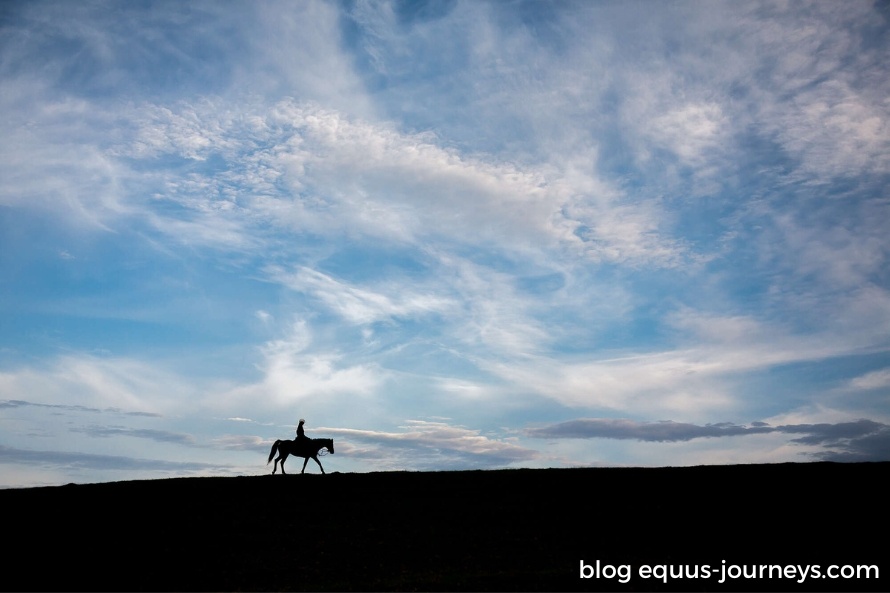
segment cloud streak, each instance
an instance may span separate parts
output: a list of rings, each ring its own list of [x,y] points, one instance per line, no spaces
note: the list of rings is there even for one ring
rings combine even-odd
[[[823,446],[826,450],[808,454],[816,459],[832,461],[870,461],[885,460],[890,452],[890,425],[866,419],[837,423],[802,424],[771,426],[763,422],[756,422],[750,425],[739,425],[728,423],[700,425],[670,421],[654,422],[640,422],[627,419],[583,418],[525,430],[526,435],[535,438],[568,439],[605,439],[634,440],[650,442],[675,442],[706,438],[721,438],[776,433],[802,436],[790,439],[792,443]]]
[[[0,446],[0,463],[11,463],[28,465],[35,464],[58,468],[72,468],[78,470],[98,469],[105,470],[125,471],[146,470],[164,472],[177,471],[175,472],[222,471],[229,469],[229,465],[191,462],[181,462],[166,460],[158,460],[121,456],[90,454],[76,452],[23,450],[4,446]]]
[[[477,431],[437,421],[412,420],[398,432],[390,432],[335,428],[319,428],[320,432],[343,437],[349,441],[344,451],[348,454],[363,458],[375,459],[385,467],[399,467],[410,457],[414,467],[433,468],[459,468],[502,467],[518,462],[531,460],[538,457],[538,453],[509,440],[488,438]]]

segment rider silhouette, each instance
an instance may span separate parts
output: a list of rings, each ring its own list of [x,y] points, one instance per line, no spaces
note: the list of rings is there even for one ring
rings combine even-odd
[[[299,421],[296,431],[297,436],[296,440],[296,444],[302,444],[306,443],[309,439],[305,435],[303,426],[305,422],[305,420],[301,418]]]

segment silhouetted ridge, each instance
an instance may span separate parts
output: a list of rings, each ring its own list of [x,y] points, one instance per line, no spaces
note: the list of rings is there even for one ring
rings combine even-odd
[[[484,471],[342,473],[160,479],[0,491],[0,501],[8,514],[20,518],[8,533],[3,583],[6,590],[218,591],[478,590],[559,591],[582,590],[794,590],[887,590],[887,574],[870,581],[811,580],[802,585],[791,579],[736,581],[632,579],[623,584],[616,579],[580,579],[579,568],[582,562],[639,567],[644,565],[799,564],[875,564],[887,571],[885,550],[872,542],[873,534],[886,533],[885,496],[881,485],[890,463],[817,463],[656,468],[520,469]]]

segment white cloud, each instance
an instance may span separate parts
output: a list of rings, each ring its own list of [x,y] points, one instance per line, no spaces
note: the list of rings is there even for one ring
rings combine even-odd
[[[791,363],[829,359],[870,343],[866,336],[862,342],[845,342],[832,333],[797,335],[786,329],[743,317],[719,317],[688,310],[675,314],[673,324],[684,332],[676,338],[687,347],[584,361],[576,358],[539,355],[497,360],[480,357],[477,364],[522,392],[533,392],[573,408],[610,410],[635,415],[644,409],[648,418],[680,417],[691,420],[711,421],[715,418],[735,417],[760,401],[749,394],[743,395],[733,383],[735,378],[743,374]]]
[[[685,164],[693,166],[702,164],[705,160],[713,157],[713,153],[718,150],[725,140],[728,122],[720,106],[715,103],[694,103],[677,107],[665,114],[655,117],[647,133],[658,143],[663,145],[677,155]]]
[[[172,413],[191,408],[198,394],[195,388],[185,379],[158,367],[136,359],[117,357],[94,357],[80,354],[62,356],[47,364],[46,368],[26,367],[0,372],[0,395],[6,398],[17,399],[25,398],[46,404],[75,405],[99,408],[119,408],[147,413]]]
[[[885,265],[889,254],[884,235],[884,221],[890,214],[890,208],[884,204],[848,204],[838,213],[827,212],[813,220],[802,220],[799,212],[777,214],[774,220],[782,234],[782,243],[764,247],[764,252],[774,257],[780,257],[795,279],[813,277],[832,287],[834,291],[845,290],[866,285]]]
[[[867,2],[848,6],[814,5],[807,11],[788,10],[777,7],[745,7],[742,23],[752,34],[744,37],[747,55],[762,66],[758,72],[752,67],[749,72],[758,77],[751,80],[756,118],[752,123],[777,138],[782,145],[801,165],[797,178],[825,182],[834,178],[886,173],[888,169],[888,103],[886,99],[890,84],[883,74],[885,59],[882,48],[871,44],[869,38],[881,18]]]
[[[870,372],[855,378],[851,380],[851,386],[856,389],[867,390],[890,388],[890,369],[883,369],[876,371]]]
[[[318,271],[303,267],[291,274],[281,271],[271,271],[272,277],[282,284],[294,290],[309,293],[321,301],[330,309],[348,321],[358,324],[367,324],[377,321],[439,313],[445,312],[458,306],[452,299],[434,294],[428,294],[413,292],[400,283],[382,287],[390,294],[351,286]]]
[[[347,442],[345,451],[357,451],[364,457],[374,460],[375,465],[389,469],[409,467],[422,468],[428,465],[440,467],[504,467],[513,463],[531,460],[538,456],[537,452],[519,445],[514,439],[498,439],[483,435],[480,431],[436,421],[409,420],[400,432],[393,432],[339,428],[319,428],[320,432],[343,437]],[[355,440],[366,445],[356,445]]]
[[[551,399],[571,408],[601,409],[628,412],[644,409],[651,415],[660,416],[668,415],[686,418],[707,418],[733,411],[738,403],[720,382],[721,371],[730,372],[720,361],[701,352],[690,351],[636,356],[625,358],[587,362],[572,362],[557,358],[531,357],[510,362],[484,361],[479,365],[523,392],[532,392]]]
[[[802,98],[805,103],[799,111],[789,115],[785,122],[783,139],[790,150],[801,158],[805,171],[819,179],[852,176],[857,176],[863,173],[884,174],[890,172],[890,124],[888,118],[890,107],[885,99],[875,103],[855,94],[848,88],[838,89],[831,88],[831,83],[825,83],[828,88],[820,89],[819,96]]]
[[[257,13],[248,26],[247,45],[251,50],[247,60],[237,60],[230,90],[233,94],[278,97],[292,96],[319,103],[362,117],[373,117],[376,110],[355,67],[353,57],[346,49],[346,41],[343,37],[342,16],[337,6],[326,2],[301,2],[297,4],[277,0],[248,6]],[[232,18],[241,18],[236,12]]]
[[[432,240],[485,246],[538,256],[541,252],[562,249],[609,261],[635,261],[658,264],[675,261],[683,253],[672,240],[660,236],[657,211],[650,205],[628,201],[593,176],[589,163],[560,171],[551,167],[521,166],[489,157],[469,156],[441,147],[431,134],[404,134],[388,125],[356,120],[342,113],[288,100],[265,108],[261,103],[239,108],[217,99],[170,108],[147,105],[130,114],[139,129],[134,139],[113,149],[119,155],[145,160],[165,153],[191,161],[205,161],[214,155],[225,160],[225,169],[203,172],[200,166],[186,167],[186,174],[158,169],[157,205],[141,203],[153,225],[173,236],[193,240],[203,237],[213,245],[245,246],[249,241],[236,235],[255,231],[255,225],[272,223],[280,229],[416,243]],[[164,203],[174,203],[186,210],[175,218],[165,214]]]
[[[108,123],[107,118],[82,101],[39,102],[16,110],[20,117],[7,119],[1,124],[4,140],[0,145],[0,205],[54,212],[62,224],[108,230],[108,221],[129,212],[131,208],[122,194],[122,185],[128,174],[127,168],[104,151],[102,134]]]
[[[374,394],[387,378],[388,372],[373,362],[352,362],[349,357],[335,350],[326,350],[314,345],[310,327],[304,319],[293,323],[283,337],[266,342],[261,349],[262,360],[257,367],[263,376],[259,382],[243,384],[205,398],[205,404],[210,408],[242,410],[246,406],[257,411],[278,410],[295,406],[322,405],[331,396],[343,396],[345,401],[357,397],[366,397]]]

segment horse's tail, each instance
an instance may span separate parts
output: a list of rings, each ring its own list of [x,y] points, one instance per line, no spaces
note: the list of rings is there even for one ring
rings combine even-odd
[[[276,440],[272,446],[267,462],[267,464],[272,461],[273,457],[274,457],[277,450],[281,441],[280,440]]]

